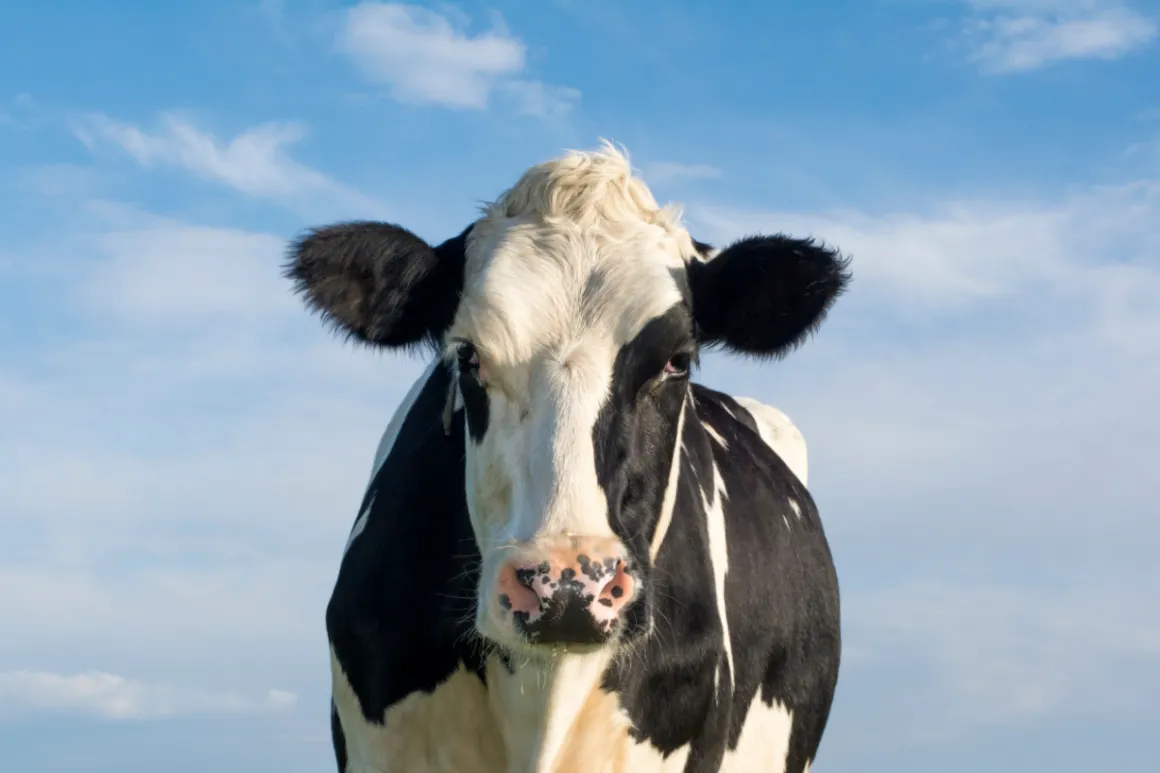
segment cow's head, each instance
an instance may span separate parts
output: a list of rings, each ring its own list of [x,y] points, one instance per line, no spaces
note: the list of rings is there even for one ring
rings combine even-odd
[[[712,344],[753,356],[780,356],[802,341],[817,326],[848,281],[844,260],[835,251],[784,235],[748,237],[717,252],[691,239],[674,210],[660,207],[621,154],[608,145],[594,153],[573,153],[530,169],[463,233],[435,247],[395,224],[347,222],[313,230],[292,245],[287,272],[312,308],[353,338],[381,347],[403,348],[429,341],[441,353],[458,382],[448,399],[466,411],[466,498],[482,561],[475,626],[486,638],[527,654],[544,647],[591,648],[643,635],[651,626],[650,569],[673,512],[682,425],[691,419],[689,375],[701,347]]]

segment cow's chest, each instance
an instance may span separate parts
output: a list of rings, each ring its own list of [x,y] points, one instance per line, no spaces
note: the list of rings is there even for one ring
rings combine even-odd
[[[353,689],[341,671],[336,668],[334,676],[334,699],[342,727],[348,760],[347,773],[507,773],[506,754],[489,705],[486,688],[476,675],[461,669],[430,693],[415,692],[388,708],[381,723],[365,720]]]
[[[489,662],[487,687],[476,675],[462,668],[430,693],[415,693],[388,708],[382,722],[367,722],[344,674],[336,667],[334,674],[334,697],[343,730],[348,762],[346,773],[679,773],[685,769],[689,748],[682,748],[665,758],[651,744],[635,742],[629,734],[630,722],[614,694],[605,692],[594,683],[583,685],[572,675],[554,680],[524,671],[511,674],[495,659]]]

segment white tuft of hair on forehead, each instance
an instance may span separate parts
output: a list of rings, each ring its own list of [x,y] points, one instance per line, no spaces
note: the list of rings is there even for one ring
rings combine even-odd
[[[471,339],[495,366],[528,362],[549,347],[566,363],[568,351],[603,347],[612,351],[632,339],[648,321],[682,300],[672,274],[698,255],[676,205],[659,206],[645,182],[636,175],[625,152],[605,140],[596,151],[571,151],[527,169],[514,185],[485,207],[468,237],[463,296],[449,339]]]
[[[620,223],[645,223],[654,225],[676,235],[683,232],[680,208],[674,204],[659,206],[645,182],[635,175],[626,151],[603,139],[598,150],[589,151],[571,150],[559,157],[531,166],[517,182],[494,202],[482,207],[486,219],[504,219],[534,217],[548,223],[566,222],[581,227]]]

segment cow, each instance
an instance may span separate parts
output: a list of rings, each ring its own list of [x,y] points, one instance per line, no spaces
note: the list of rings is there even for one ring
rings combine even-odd
[[[805,442],[791,421],[775,408],[692,381],[702,352],[714,347],[752,358],[780,358],[811,336],[850,281],[849,258],[814,239],[777,234],[748,236],[719,249],[691,237],[675,204],[660,206],[621,148],[607,143],[531,166],[462,232],[434,246],[398,224],[352,220],[308,229],[289,242],[284,272],[308,309],[350,340],[386,351],[431,350],[430,361],[392,417],[382,437],[325,613],[332,681],[330,720],[339,773],[804,773],[815,758],[836,690],[841,649],[838,582],[831,554],[807,480]]]

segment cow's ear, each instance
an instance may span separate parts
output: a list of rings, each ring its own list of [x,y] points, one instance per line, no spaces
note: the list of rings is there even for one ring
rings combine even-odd
[[[320,313],[324,320],[358,341],[389,348],[407,348],[425,342],[436,343],[452,323],[462,286],[467,230],[435,248],[401,226],[381,222],[359,221],[329,225],[310,230],[288,246],[285,276],[293,281],[295,291],[303,295],[309,308]]]
[[[720,345],[737,352],[760,357],[784,355],[805,340],[822,322],[831,305],[849,284],[848,261],[836,250],[817,244],[811,239],[797,239],[779,234],[771,236],[751,236],[733,243],[710,259],[690,261],[688,273],[699,342],[708,345]]]

